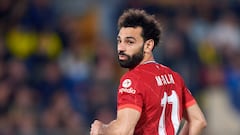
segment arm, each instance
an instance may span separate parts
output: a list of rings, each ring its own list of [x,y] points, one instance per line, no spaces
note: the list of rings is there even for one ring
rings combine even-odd
[[[180,131],[179,135],[188,135],[189,133],[189,123],[186,121],[184,121],[184,124],[181,130]]]
[[[186,120],[182,129],[183,130],[181,130],[179,135],[200,135],[203,129],[206,127],[207,123],[204,116],[202,112],[197,104],[195,104],[187,108],[185,113],[184,116],[185,120]]]
[[[97,120],[95,120],[91,127],[91,130],[90,135],[133,135],[136,124],[140,117],[140,112],[134,109],[129,108],[126,108],[119,110],[117,114],[117,118],[118,119],[114,120],[108,124],[104,124],[101,122]]]

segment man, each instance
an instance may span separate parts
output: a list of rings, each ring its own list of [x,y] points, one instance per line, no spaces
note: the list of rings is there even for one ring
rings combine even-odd
[[[117,39],[118,43],[118,57],[120,65],[124,68],[128,68],[130,70],[121,78],[118,91],[117,118],[108,124],[105,124],[100,121],[95,120],[91,127],[90,135],[176,135],[178,131],[182,119],[184,118],[186,122],[180,132],[181,135],[197,135],[201,133],[203,128],[206,126],[206,121],[203,114],[194,98],[186,87],[183,80],[180,75],[173,71],[169,68],[155,62],[152,51],[158,43],[160,39],[161,31],[159,23],[153,16],[148,14],[144,10],[130,9],[122,14],[118,21],[118,25],[119,31]]]

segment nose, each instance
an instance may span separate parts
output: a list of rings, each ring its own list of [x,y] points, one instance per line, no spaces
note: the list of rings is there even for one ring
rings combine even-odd
[[[126,49],[125,45],[122,43],[118,43],[118,52],[123,51],[127,50]]]

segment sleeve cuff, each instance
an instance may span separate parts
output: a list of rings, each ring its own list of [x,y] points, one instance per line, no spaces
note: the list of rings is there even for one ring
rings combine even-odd
[[[190,101],[185,104],[186,108],[187,108],[195,104],[196,102],[194,99]]]
[[[120,110],[126,108],[131,108],[140,112],[141,113],[142,112],[142,108],[136,105],[132,104],[126,104],[118,106],[118,110]]]

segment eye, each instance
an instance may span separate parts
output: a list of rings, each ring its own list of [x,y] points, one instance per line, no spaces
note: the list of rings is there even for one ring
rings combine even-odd
[[[128,40],[126,40],[126,42],[129,46],[130,45],[134,44],[134,41]]]
[[[122,42],[121,41],[120,39],[117,39],[117,42],[118,44]]]

